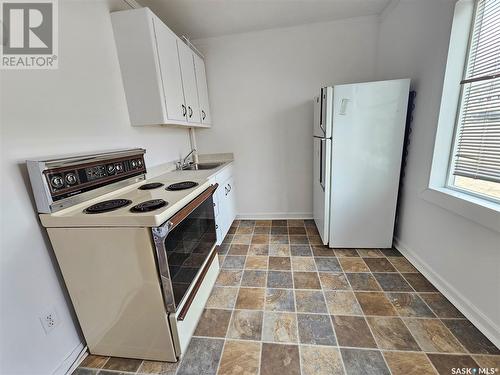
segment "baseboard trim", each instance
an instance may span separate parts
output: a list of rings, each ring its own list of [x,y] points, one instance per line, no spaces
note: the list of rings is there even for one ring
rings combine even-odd
[[[489,318],[480,311],[464,296],[445,280],[425,262],[409,247],[396,238],[394,240],[394,246],[447,298],[452,302],[455,307],[468,319],[491,341],[498,347],[500,347],[500,328]]]
[[[68,375],[73,373],[73,372],[87,355],[88,354],[87,350],[87,346],[83,343],[79,343],[68,355],[64,360],[53,373],[53,375]]]
[[[241,213],[236,216],[237,219],[255,220],[264,219],[277,219],[275,220],[284,219],[312,219],[312,213],[303,213],[299,212],[295,213],[286,213]]]

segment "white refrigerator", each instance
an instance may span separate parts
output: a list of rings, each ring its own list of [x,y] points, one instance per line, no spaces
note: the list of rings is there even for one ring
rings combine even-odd
[[[392,246],[393,234],[405,129],[406,116],[410,86],[410,79],[395,80],[342,85],[322,88],[319,96],[314,99],[314,126],[313,135],[314,147],[313,180],[313,216],[324,245],[343,248],[386,248]]]

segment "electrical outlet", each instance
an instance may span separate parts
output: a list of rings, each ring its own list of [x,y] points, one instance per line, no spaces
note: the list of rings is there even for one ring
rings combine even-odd
[[[46,334],[48,334],[53,330],[56,328],[59,323],[59,319],[56,311],[54,307],[52,309],[40,315],[39,318],[42,326]]]

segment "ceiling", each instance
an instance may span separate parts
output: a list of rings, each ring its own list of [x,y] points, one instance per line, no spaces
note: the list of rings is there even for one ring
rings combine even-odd
[[[156,14],[175,32],[179,35],[185,35],[191,39],[197,39],[253,31],[312,23],[355,17],[380,14],[392,0],[136,0],[140,5],[149,7]]]

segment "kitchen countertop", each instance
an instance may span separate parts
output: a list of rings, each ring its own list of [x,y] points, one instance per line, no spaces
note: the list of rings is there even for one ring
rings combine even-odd
[[[171,163],[151,168],[146,175],[146,179],[123,188],[51,214],[40,214],[41,223],[46,227],[84,227],[95,226],[106,227],[141,226],[152,227],[161,225],[188,203],[210,186],[209,179],[230,165],[233,161],[232,154],[215,154],[211,155],[199,155],[199,162],[222,162],[223,164],[216,168],[205,170],[187,170],[179,171],[170,169],[175,164]],[[109,212],[98,214],[85,214],[84,209],[91,205],[105,200],[118,198],[130,199],[133,203],[125,207]],[[167,191],[164,187],[152,190],[140,190],[136,188],[146,183],[159,182],[167,185],[182,181],[194,181],[199,184],[195,188],[178,191]],[[147,213],[131,213],[129,208],[134,205],[151,199],[163,199],[169,203],[166,207]]]

